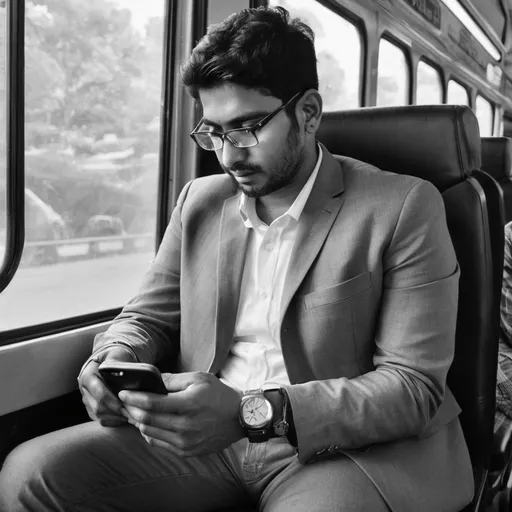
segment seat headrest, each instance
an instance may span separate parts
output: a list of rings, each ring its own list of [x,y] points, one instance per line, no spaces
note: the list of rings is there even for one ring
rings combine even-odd
[[[448,105],[427,105],[421,106],[387,107],[370,107],[324,114],[322,122],[317,132],[317,139],[324,144],[331,153],[347,156],[367,162],[385,170],[397,173],[413,175],[432,182],[439,190],[443,191],[464,179],[481,166],[481,145],[477,118],[469,107]]]
[[[482,170],[489,174],[498,181],[503,178],[510,178],[512,175],[512,141],[505,137],[484,137],[481,139],[482,149]]]

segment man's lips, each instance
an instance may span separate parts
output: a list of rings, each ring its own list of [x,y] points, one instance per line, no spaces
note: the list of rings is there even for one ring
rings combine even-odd
[[[231,170],[232,175],[237,178],[241,178],[250,176],[256,173],[252,170]]]

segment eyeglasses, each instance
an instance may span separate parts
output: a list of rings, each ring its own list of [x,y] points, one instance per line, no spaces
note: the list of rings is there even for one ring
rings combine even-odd
[[[228,139],[231,144],[237,148],[244,148],[256,146],[259,142],[256,132],[260,130],[274,118],[282,110],[286,107],[302,93],[300,91],[282,105],[266,116],[253,126],[233,129],[222,132],[216,131],[211,129],[207,130],[201,128],[206,127],[203,123],[203,118],[190,134],[194,141],[202,148],[209,151],[216,151],[222,149],[224,145],[224,140]]]

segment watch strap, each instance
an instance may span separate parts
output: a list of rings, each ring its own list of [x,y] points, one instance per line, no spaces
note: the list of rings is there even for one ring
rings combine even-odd
[[[282,407],[281,414],[274,420],[273,425],[273,431],[271,437],[282,437],[287,435],[289,428],[289,424],[287,420],[288,406],[288,396],[286,392],[283,388],[274,388],[276,389],[267,390],[267,392],[277,392],[281,395],[282,401]],[[277,415],[278,410],[274,410],[274,414]]]

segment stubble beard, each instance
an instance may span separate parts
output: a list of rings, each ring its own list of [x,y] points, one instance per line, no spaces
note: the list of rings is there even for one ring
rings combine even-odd
[[[268,175],[267,181],[262,185],[258,187],[248,187],[240,184],[230,171],[226,171],[230,177],[233,183],[234,192],[241,190],[247,197],[256,198],[263,197],[276,191],[294,182],[298,174],[303,158],[304,148],[299,148],[299,139],[297,131],[292,127],[286,141],[286,145],[274,167]],[[241,166],[237,168],[239,169],[259,171],[260,167]]]

